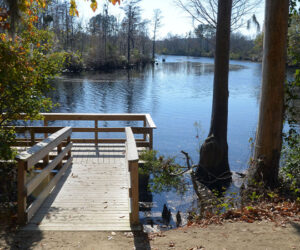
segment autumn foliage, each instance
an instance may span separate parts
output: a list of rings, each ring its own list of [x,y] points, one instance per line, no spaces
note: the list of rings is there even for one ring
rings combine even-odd
[[[43,111],[49,111],[52,106],[51,100],[46,97],[46,93],[52,88],[49,82],[60,70],[64,61],[64,53],[53,52],[52,47],[54,35],[49,30],[41,30],[36,27],[39,20],[39,15],[47,6],[47,0],[13,0],[8,2],[8,9],[4,8],[0,9],[0,107],[0,138],[1,142],[0,151],[0,159],[9,159],[13,158],[13,152],[11,149],[14,139],[15,133],[12,128],[7,129],[6,126],[12,124],[12,122],[18,118],[18,114],[22,113],[26,113],[26,119],[33,119],[40,118],[39,113]],[[70,15],[79,15],[75,0],[70,0]],[[97,8],[97,0],[91,0],[90,7],[95,11]],[[111,0],[112,4],[120,3],[120,0]]]

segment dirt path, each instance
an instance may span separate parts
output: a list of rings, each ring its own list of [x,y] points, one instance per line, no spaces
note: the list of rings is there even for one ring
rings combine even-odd
[[[139,250],[154,249],[176,249],[183,250],[187,249],[224,250],[238,249],[247,250],[274,249],[278,250],[293,249],[300,249],[300,223],[288,223],[285,228],[281,227],[276,227],[274,223],[260,222],[256,222],[251,224],[238,222],[234,223],[227,222],[223,225],[211,225],[206,228],[201,228],[194,226],[188,228],[186,227],[168,231],[158,235],[156,234],[147,236],[141,233],[133,235],[131,233],[91,232],[19,232],[15,234],[2,232],[0,235],[0,249],[67,249],[122,250],[141,249]]]

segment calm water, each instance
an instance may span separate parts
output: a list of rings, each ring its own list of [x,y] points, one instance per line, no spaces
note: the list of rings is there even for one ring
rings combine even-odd
[[[166,56],[166,63],[160,63],[153,68],[151,66],[142,71],[117,71],[113,73],[90,73],[82,75],[65,76],[55,83],[56,91],[50,95],[54,101],[60,103],[60,107],[56,108],[54,112],[111,113],[150,113],[158,128],[154,133],[154,148],[162,154],[182,156],[178,153],[182,150],[188,151],[196,163],[198,159],[198,142],[196,135],[195,121],[200,124],[200,140],[206,137],[209,129],[211,112],[213,81],[213,59],[205,58],[197,58],[174,56]],[[228,137],[230,166],[233,171],[241,171],[246,168],[247,162],[250,154],[249,147],[249,138],[254,136],[258,115],[258,104],[261,76],[261,64],[241,61],[231,61],[230,84]]]
[[[161,56],[158,65],[148,67],[140,71],[116,71],[112,73],[87,73],[80,75],[64,76],[55,82],[55,91],[50,95],[55,102],[61,103],[54,112],[109,113],[150,113],[158,128],[154,133],[154,149],[158,150],[160,154],[179,156],[178,161],[181,160],[180,150],[188,151],[195,162],[198,163],[198,141],[196,137],[196,129],[193,123],[197,122],[200,126],[200,139],[204,139],[207,135],[209,129],[211,112],[213,84],[213,59],[175,56],[166,56],[166,63],[161,63]],[[242,171],[246,169],[250,153],[250,147],[249,138],[254,136],[257,123],[261,76],[261,64],[257,63],[238,61],[231,61],[229,85],[230,96],[229,101],[229,115],[228,134],[229,158],[231,170],[236,171]],[[154,194],[153,199],[156,204],[152,210],[154,217],[159,215],[163,204],[167,201],[173,212],[179,210],[183,211],[191,206],[191,200],[189,194],[185,197],[178,197],[173,193]],[[102,124],[106,126],[111,124]]]

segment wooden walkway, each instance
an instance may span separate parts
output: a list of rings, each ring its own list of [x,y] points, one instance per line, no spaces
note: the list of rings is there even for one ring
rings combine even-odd
[[[130,220],[129,216],[130,212],[129,188],[130,184],[128,168],[126,164],[125,155],[125,144],[101,144],[97,146],[94,144],[74,144],[72,149],[73,163],[58,183],[55,188],[37,212],[24,229],[27,230],[44,230],[67,231],[107,231],[111,230],[116,231],[131,231]]]
[[[149,114],[83,114],[55,113],[42,113],[44,126],[38,126],[14,127],[17,133],[23,135],[17,138],[15,145],[20,151],[16,157],[18,172],[18,223],[23,226],[25,230],[39,230],[82,231],[91,230],[102,231],[129,231],[138,229],[140,225],[139,220],[139,183],[138,168],[139,156],[138,149],[153,149],[153,131],[156,127]],[[104,121],[132,122],[135,127],[103,127]],[[78,121],[78,125],[73,127],[68,126],[56,127],[47,125],[56,121],[62,123]],[[123,137],[107,138],[104,133],[122,133]],[[83,121],[87,123],[85,127],[78,127]],[[21,120],[26,118],[23,113],[19,115]],[[74,137],[81,132],[81,138]]]

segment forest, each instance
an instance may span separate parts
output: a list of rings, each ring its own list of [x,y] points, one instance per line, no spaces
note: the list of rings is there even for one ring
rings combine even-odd
[[[164,21],[163,12],[158,8],[153,10],[152,20],[144,19],[140,0],[110,0],[101,5],[95,0],[88,1],[89,8],[98,13],[87,20],[80,19],[80,11],[75,0],[1,0],[0,6],[0,247],[35,248],[35,242],[48,244],[49,249],[80,246],[69,233],[75,230],[83,240],[86,248],[97,246],[103,241],[110,241],[104,247],[120,249],[133,246],[137,249],[149,249],[167,234],[173,237],[163,240],[163,249],[172,249],[179,245],[183,249],[206,249],[201,242],[211,250],[219,247],[215,238],[212,243],[199,240],[204,228],[209,228],[210,235],[215,233],[214,225],[227,226],[236,221],[239,233],[245,225],[254,224],[245,241],[251,248],[276,247],[271,238],[261,244],[253,241],[253,231],[265,228],[265,235],[272,233],[271,221],[293,239],[288,243],[278,236],[276,242],[283,249],[293,248],[299,238],[300,202],[300,134],[299,126],[300,70],[300,0],[264,0],[265,19],[261,24],[253,12],[262,1],[232,0],[174,0],[172,4],[188,15],[196,23],[186,35],[160,34]],[[250,38],[237,30],[243,25],[255,28],[255,39]],[[121,9],[122,16],[113,15],[112,7]],[[178,240],[184,229],[189,241]],[[225,246],[238,248],[233,239]],[[191,230],[195,230],[197,240],[193,242]],[[110,232],[108,238],[98,231]],[[23,234],[23,227],[33,234]],[[231,238],[235,229],[229,226]],[[110,137],[119,133],[124,137]],[[50,229],[55,237],[47,234]],[[131,231],[125,235],[118,232]]]
[[[45,30],[54,40],[55,46],[52,47],[52,51],[63,53],[65,58],[64,71],[77,72],[85,70],[98,70],[118,68],[122,68],[135,65],[144,65],[152,62],[154,57],[153,53],[169,55],[177,55],[214,57],[215,51],[215,30],[210,24],[200,24],[184,36],[167,34],[166,38],[155,41],[155,35],[159,30],[163,21],[163,17],[159,9],[154,10],[152,20],[143,19],[141,14],[142,10],[139,6],[139,1],[133,1],[123,7],[124,17],[115,16],[109,12],[109,5],[105,4],[100,14],[90,18],[87,22],[75,15],[70,15],[71,6],[68,1],[50,1],[45,9],[36,14],[37,20],[34,24],[35,28],[39,30]],[[231,35],[231,45],[230,58],[242,60],[262,61],[262,44],[263,30],[260,29],[264,24],[258,24],[255,40],[250,38],[238,32],[234,31]],[[294,46],[289,46],[299,51],[299,45],[295,41],[297,37],[296,25],[291,25],[289,31],[294,38]],[[293,16],[293,23],[298,23],[299,17]],[[291,58],[289,61],[291,63],[296,61]],[[1,14],[5,18],[5,12]],[[19,27],[19,32],[23,29]],[[6,23],[2,22],[4,27]]]

